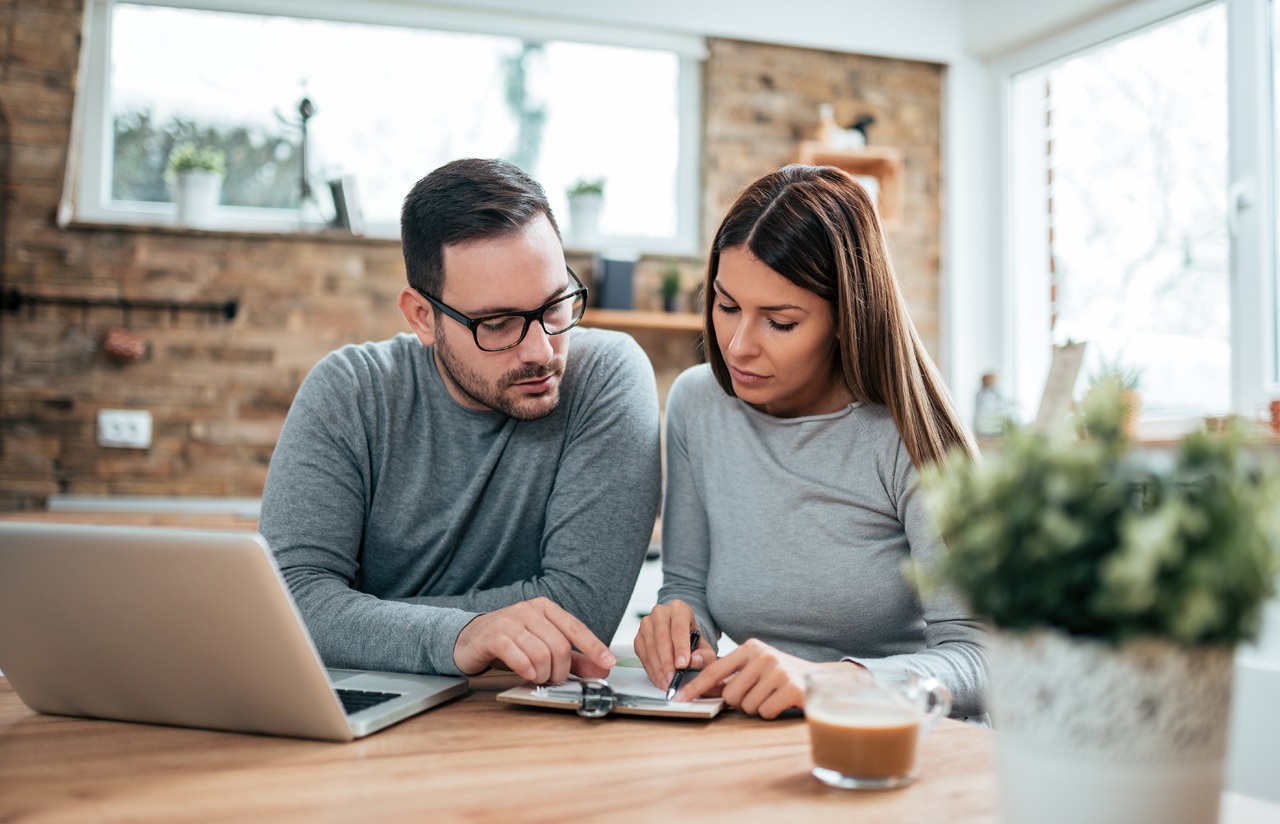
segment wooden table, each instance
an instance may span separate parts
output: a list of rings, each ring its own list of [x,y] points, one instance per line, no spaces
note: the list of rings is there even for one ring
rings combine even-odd
[[[925,738],[920,779],[905,789],[864,793],[827,788],[809,775],[808,737],[802,719],[765,722],[730,711],[708,722],[619,716],[589,721],[567,712],[497,703],[495,694],[520,682],[508,674],[473,677],[471,694],[354,743],[336,744],[40,715],[23,705],[4,678],[0,678],[0,820],[51,822],[382,821],[445,822],[671,822],[813,822],[998,824],[991,732],[946,719]],[[193,516],[85,513],[8,513],[0,518],[255,529],[255,520],[221,515]],[[1220,824],[1280,824],[1280,806],[1227,794]]]
[[[995,822],[988,732],[956,722],[946,721],[927,738],[921,780],[905,790],[863,794],[827,788],[809,775],[807,734],[803,720],[763,721],[731,712],[709,721],[613,717],[589,722],[569,712],[514,706],[495,701],[496,693],[519,682],[505,673],[474,678],[470,695],[351,744],[334,744],[41,715],[28,711],[5,681],[0,681],[0,819],[47,821],[365,821],[574,822],[586,820],[633,821],[728,821]]]
[[[337,744],[40,715],[25,708],[5,680],[0,679],[0,821],[79,822],[87,821],[174,822],[258,821],[573,822],[815,822],[995,824],[998,820],[990,732],[948,719],[925,739],[921,778],[905,789],[868,793],[829,789],[810,776],[807,733],[802,719],[767,722],[730,711],[708,722],[616,716],[590,722],[568,712],[497,703],[496,693],[518,682],[508,674],[474,677],[471,694],[351,744]],[[1280,820],[1280,807],[1229,795],[1222,824],[1272,824]]]

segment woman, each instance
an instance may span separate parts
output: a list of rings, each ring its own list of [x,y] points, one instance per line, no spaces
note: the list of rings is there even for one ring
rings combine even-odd
[[[677,701],[719,692],[729,704],[769,719],[803,703],[803,676],[815,669],[858,666],[886,678],[907,671],[938,677],[953,695],[953,716],[982,714],[986,660],[981,627],[948,592],[929,592],[920,600],[903,569],[928,570],[945,547],[928,523],[916,470],[958,448],[974,453],[973,442],[956,415],[936,368],[919,340],[897,285],[878,217],[866,191],[852,176],[835,168],[792,165],[764,177],[745,189],[724,218],[713,242],[705,286],[706,363],[679,375],[666,402],[666,486],[662,521],[664,582],[655,609],[642,621],[634,648],[654,684],[665,688],[679,668],[703,668],[697,677],[683,682]],[[722,632],[742,644],[719,660],[714,642]],[[693,630],[702,637],[690,650]]]

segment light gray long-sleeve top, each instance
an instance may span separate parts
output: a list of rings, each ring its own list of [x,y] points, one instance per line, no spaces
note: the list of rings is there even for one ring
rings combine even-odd
[[[946,548],[929,522],[916,471],[886,407],[858,402],[832,414],[794,418],[774,418],[723,392],[705,363],[681,373],[670,391],[666,409],[666,484],[662,517],[663,582],[659,603],[680,599],[692,606],[705,637],[717,640],[722,632],[739,644],[752,637],[809,661],[833,661],[848,657],[877,672],[906,670],[938,678],[951,692],[955,717],[984,714],[986,659],[982,624],[969,616],[955,594],[939,590],[920,599],[903,574],[905,564],[927,571]]]
[[[653,370],[636,341],[621,333],[581,328],[573,330],[558,408],[541,419],[521,422],[498,412],[463,409],[450,396],[427,349],[412,335],[338,349],[315,366],[299,389],[271,460],[259,523],[327,666],[454,674],[453,647],[460,630],[479,613],[545,595],[579,618],[607,645],[620,622],[652,536],[660,494],[659,412]]]

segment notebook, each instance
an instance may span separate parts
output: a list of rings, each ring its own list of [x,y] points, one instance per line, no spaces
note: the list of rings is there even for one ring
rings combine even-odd
[[[346,742],[381,729],[467,692],[466,678],[325,668],[262,536],[248,532],[147,527],[73,525],[0,521],[0,670],[26,706],[43,713]]]
[[[599,711],[591,717],[613,713],[678,718],[710,719],[716,716],[724,706],[723,698],[701,698],[686,703],[666,700],[666,690],[654,686],[643,668],[620,666],[613,667],[606,679],[590,679],[586,683],[603,683],[612,697],[604,707],[596,703]],[[582,679],[572,678],[566,683],[555,685],[523,685],[511,688],[499,694],[496,700],[503,702],[551,708],[581,710],[586,696]]]

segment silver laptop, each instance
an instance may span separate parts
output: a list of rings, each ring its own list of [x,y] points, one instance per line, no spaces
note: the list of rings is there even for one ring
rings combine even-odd
[[[0,521],[0,670],[27,706],[44,713],[338,741],[351,741],[466,693],[464,678],[325,669],[262,536],[246,532],[165,528],[73,525]]]

